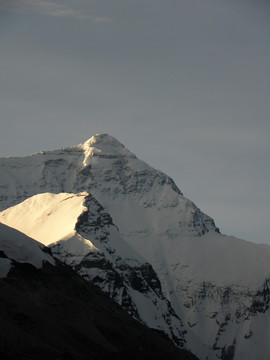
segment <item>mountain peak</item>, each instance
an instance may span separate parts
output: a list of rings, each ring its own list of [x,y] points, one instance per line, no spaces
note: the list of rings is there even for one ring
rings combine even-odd
[[[88,140],[78,145],[80,147],[84,150],[85,154],[84,165],[88,165],[88,161],[89,157],[110,158],[136,158],[136,156],[132,153],[121,143],[115,138],[111,136],[106,133],[100,133],[102,134],[97,134],[93,136]]]

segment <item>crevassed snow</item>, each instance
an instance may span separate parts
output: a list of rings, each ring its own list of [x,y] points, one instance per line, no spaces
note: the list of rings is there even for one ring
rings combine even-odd
[[[48,254],[41,250],[43,248],[43,244],[40,243],[20,232],[10,227],[0,223],[0,248],[8,258],[0,258],[0,271],[1,277],[5,277],[10,269],[11,265],[11,260],[24,263],[30,263],[38,268],[42,267],[43,262],[47,261],[54,265],[54,259]]]

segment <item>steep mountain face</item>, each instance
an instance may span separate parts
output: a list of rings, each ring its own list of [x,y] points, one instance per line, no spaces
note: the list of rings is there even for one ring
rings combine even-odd
[[[36,154],[29,157],[0,159],[0,166],[1,209],[5,209],[22,201],[33,195],[44,192],[58,193],[62,192],[79,193],[86,191],[102,206],[108,221],[112,221],[110,232],[117,225],[121,239],[152,266],[160,281],[163,294],[170,303],[177,317],[182,320],[186,331],[185,337],[186,345],[201,359],[267,359],[270,352],[270,323],[269,309],[270,249],[265,245],[258,245],[220,234],[212,219],[203,213],[190,201],[184,197],[171,178],[141,161],[115,139],[104,133],[93,137],[83,144],[70,148]],[[76,225],[77,233],[83,237],[91,231],[91,216],[83,215]],[[108,236],[109,241],[92,242],[93,246],[108,254],[112,236]],[[89,260],[90,265],[97,252],[92,248]],[[102,265],[102,277],[108,276],[106,266]],[[82,269],[77,261],[78,269],[89,276],[89,270]],[[60,242],[58,246],[60,255],[65,253]],[[97,236],[102,236],[102,229],[97,225]],[[115,247],[114,264],[119,249]],[[117,273],[124,273],[124,269],[118,269]],[[142,269],[138,276],[144,278]],[[130,298],[134,301],[135,297],[132,293]],[[131,282],[126,277],[126,284]]]
[[[43,243],[50,246],[53,255],[63,262],[71,266],[81,275],[108,295],[138,321],[165,334],[174,341],[177,346],[184,346],[184,330],[181,321],[174,311],[170,303],[162,293],[160,281],[153,268],[122,239],[117,228],[113,223],[109,214],[105,212],[103,208],[93,196],[85,193],[71,194],[66,193],[54,194],[46,193],[34,196],[0,214],[0,219],[2,223],[8,224]]]
[[[74,360],[99,359],[143,359],[147,360],[168,358],[181,360],[196,359],[192,354],[177,348],[169,341],[134,320],[116,304],[77,274],[68,266],[52,258],[48,249],[21,233],[1,224],[0,229],[0,244],[2,251],[0,258],[0,269],[4,259],[10,260],[11,266],[6,274],[0,274],[0,358],[6,360],[24,359],[35,360],[50,359],[54,360],[67,359]],[[7,253],[9,257],[3,255]]]

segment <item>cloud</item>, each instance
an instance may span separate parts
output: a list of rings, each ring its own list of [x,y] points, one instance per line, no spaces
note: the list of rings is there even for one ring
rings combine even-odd
[[[64,5],[59,2],[52,1],[48,0],[0,0],[0,12],[6,11],[10,12],[21,13],[35,13],[46,16],[50,16],[64,18],[71,18],[79,20],[91,20],[98,23],[103,22],[107,23],[111,21],[109,18],[101,16],[95,16],[90,12],[89,8],[85,10],[81,8],[80,9],[76,8],[72,4],[67,4],[68,2],[67,0]]]

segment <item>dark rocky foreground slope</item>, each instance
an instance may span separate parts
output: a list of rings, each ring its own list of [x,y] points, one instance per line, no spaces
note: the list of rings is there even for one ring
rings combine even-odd
[[[195,356],[186,351],[176,348],[170,341],[142,325],[131,317],[97,289],[88,283],[67,266],[59,262],[56,267],[48,263],[44,265],[42,269],[36,269],[33,265],[14,262],[14,265],[5,279],[0,279],[0,359],[7,359],[72,360],[119,359],[161,359],[196,360]]]

